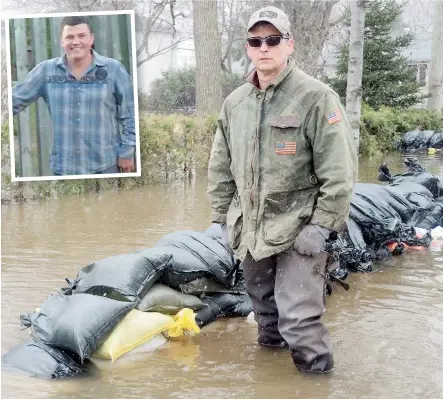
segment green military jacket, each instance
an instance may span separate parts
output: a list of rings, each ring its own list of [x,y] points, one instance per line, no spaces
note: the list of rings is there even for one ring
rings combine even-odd
[[[248,249],[254,259],[258,260],[278,253],[292,246],[297,236],[307,223],[316,224],[338,231],[343,230],[349,211],[350,201],[357,174],[357,150],[347,117],[337,94],[326,85],[295,68],[294,61],[290,60],[287,67],[274,80],[266,90],[259,90],[252,79],[229,95],[224,102],[217,124],[217,129],[212,147],[208,170],[208,193],[213,209],[212,222],[227,223],[229,242],[235,253],[241,259],[245,259]]]

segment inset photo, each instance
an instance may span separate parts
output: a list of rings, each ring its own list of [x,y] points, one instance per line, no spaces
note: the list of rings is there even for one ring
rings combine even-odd
[[[19,181],[122,177],[141,176],[140,159],[137,84],[135,42],[134,11],[114,11],[62,14],[39,14],[10,18],[6,22],[9,91],[11,156],[11,181]]]

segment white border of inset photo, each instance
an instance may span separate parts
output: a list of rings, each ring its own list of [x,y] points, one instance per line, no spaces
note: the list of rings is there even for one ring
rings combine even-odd
[[[53,13],[31,14],[13,15],[2,20],[5,21],[6,57],[7,71],[8,93],[9,126],[10,142],[11,176],[11,182],[36,181],[66,180],[73,179],[91,179],[114,178],[141,177],[140,141],[139,124],[138,89],[137,74],[136,42],[135,25],[135,14],[134,10],[118,10],[116,11],[100,11]],[[130,53],[132,68],[132,77],[134,96],[134,110],[136,141],[136,172],[121,173],[101,174],[69,175],[55,176],[21,177],[16,177],[15,164],[14,133],[13,123],[12,92],[11,48],[10,39],[10,20],[49,17],[84,16],[129,15],[130,15],[131,27],[130,31],[131,37],[131,46]]]

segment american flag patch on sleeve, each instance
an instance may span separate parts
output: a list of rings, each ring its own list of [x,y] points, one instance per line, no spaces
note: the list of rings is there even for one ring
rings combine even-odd
[[[296,153],[296,142],[277,142],[275,152],[279,155],[295,155]]]
[[[326,117],[327,122],[331,125],[340,122],[342,119],[342,115],[339,109],[336,109],[330,112],[325,115]]]

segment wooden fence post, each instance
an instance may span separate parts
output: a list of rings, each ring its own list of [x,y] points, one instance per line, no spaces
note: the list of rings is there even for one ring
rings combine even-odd
[[[52,145],[52,126],[48,109],[46,104],[43,99],[39,99],[37,103],[37,125],[40,165],[40,176],[49,176],[53,175],[50,165],[50,156]],[[34,53],[36,64],[37,64],[48,59],[48,48],[46,22],[46,18],[36,18],[32,20],[33,44]]]
[[[20,113],[18,117],[20,126],[19,137],[19,149],[18,156],[21,158],[22,172],[23,177],[35,176],[35,171],[33,170],[31,149],[32,145],[31,132],[31,111],[29,107]],[[28,74],[28,62],[27,51],[23,51],[23,49],[27,49],[26,26],[25,19],[18,19],[14,21],[13,33],[15,36],[15,46],[17,78],[18,82],[25,80]]]
[[[52,17],[50,18],[51,26],[51,42],[52,58],[60,57],[62,55],[62,51],[60,41],[60,28],[61,18],[59,17]]]

